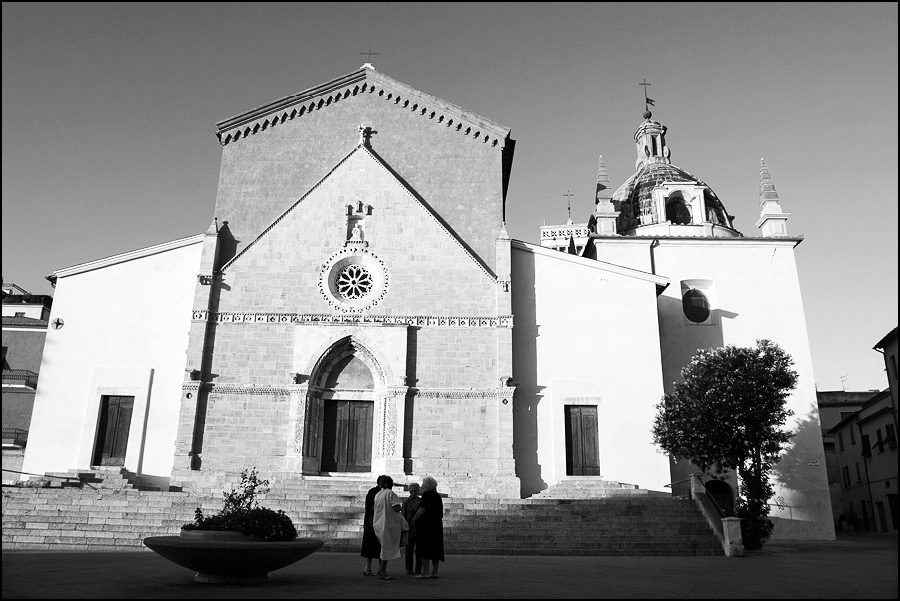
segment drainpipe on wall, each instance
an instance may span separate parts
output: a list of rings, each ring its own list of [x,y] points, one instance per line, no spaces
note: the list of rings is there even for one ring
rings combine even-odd
[[[875,532],[878,532],[878,526],[876,518],[876,515],[872,492],[868,469],[868,457],[863,453],[863,459],[866,477],[866,482],[870,503],[870,507],[872,514],[872,520]],[[857,416],[856,425],[860,435],[860,440],[862,443],[863,437],[861,429],[859,426],[859,420]],[[868,449],[871,457],[871,443]]]

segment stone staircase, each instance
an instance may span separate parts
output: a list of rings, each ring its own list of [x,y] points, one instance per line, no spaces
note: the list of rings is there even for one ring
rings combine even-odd
[[[621,483],[617,481],[603,480],[597,477],[575,477],[569,476],[545,490],[531,497],[533,499],[588,499],[645,496],[654,496],[661,495],[666,497],[671,496],[666,493],[657,493],[644,489],[640,489],[637,485]]]
[[[160,491],[159,487],[152,486],[139,476],[120,467],[101,467],[88,470],[71,470],[64,472],[49,472],[32,484],[37,487],[52,488],[82,488],[120,490],[128,490],[133,489],[137,490]]]
[[[444,498],[445,549],[448,554],[593,555],[722,555],[721,545],[692,501],[669,498],[656,498],[639,489],[625,489],[608,486],[613,493],[602,498],[535,498],[519,500]],[[201,506],[206,514],[221,509],[222,495],[139,490],[124,476],[113,473],[92,474],[82,472],[84,486],[33,488],[3,487],[2,503],[3,548],[141,549],[144,536],[177,535],[182,524],[192,521],[195,507]],[[283,510],[291,517],[301,536],[326,540],[325,551],[358,552],[361,543],[363,503],[366,492],[373,484],[372,479],[308,477],[273,480],[270,492],[259,497],[261,506]],[[569,484],[548,493],[562,495],[582,488]],[[403,486],[394,488],[404,499]]]

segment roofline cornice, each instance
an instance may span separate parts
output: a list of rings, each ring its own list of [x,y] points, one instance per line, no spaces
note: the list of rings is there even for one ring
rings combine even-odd
[[[881,349],[883,350],[890,340],[898,336],[898,329],[899,328],[895,327],[886,335],[880,340],[876,344],[873,348],[873,350]]]
[[[584,267],[591,268],[648,281],[660,286],[667,287],[670,282],[669,278],[614,264],[587,258],[572,255],[555,250],[551,250],[540,246],[513,239],[510,244],[515,248],[539,255],[577,264]]]
[[[411,110],[446,127],[451,127],[465,135],[471,135],[474,139],[502,148],[510,133],[510,129],[487,119],[466,111],[458,106],[414,89],[402,83],[368,68],[364,68],[323,84],[286,97],[218,122],[216,135],[223,146],[231,142],[256,133],[359,94],[366,93],[374,94],[402,108]]]
[[[204,234],[196,235],[160,244],[119,254],[93,261],[72,266],[54,271],[47,279],[56,279],[70,276],[154,255],[194,244],[199,244],[203,242]]]
[[[609,236],[592,234],[590,238],[601,243],[606,241],[621,242],[632,241],[636,242],[657,240],[661,244],[677,246],[704,245],[736,245],[759,246],[796,247],[804,240],[804,236],[790,237],[749,237],[745,236],[729,237],[692,237],[686,236],[682,237],[660,236]]]

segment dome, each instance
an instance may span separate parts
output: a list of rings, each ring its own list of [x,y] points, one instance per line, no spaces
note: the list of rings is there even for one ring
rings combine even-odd
[[[624,183],[617,189],[612,198],[615,210],[620,212],[616,229],[623,233],[642,225],[654,224],[659,222],[658,214],[653,210],[652,191],[664,184],[681,183],[704,187],[703,194],[707,213],[706,222],[727,227],[731,227],[726,211],[714,191],[701,180],[680,168],[669,163],[657,162],[645,163]]]

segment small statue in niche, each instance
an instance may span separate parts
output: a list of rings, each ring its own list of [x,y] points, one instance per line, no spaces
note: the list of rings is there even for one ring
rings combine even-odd
[[[353,228],[352,226],[350,241],[362,241],[362,231],[358,223],[354,223]]]

